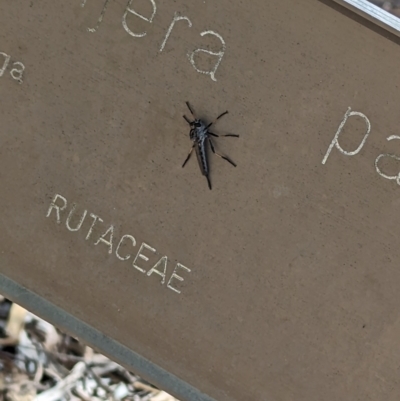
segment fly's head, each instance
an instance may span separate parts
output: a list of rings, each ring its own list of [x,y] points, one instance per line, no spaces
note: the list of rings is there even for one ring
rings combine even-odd
[[[190,131],[190,138],[191,140],[202,139],[206,133],[207,129],[205,124],[202,120],[198,119],[196,119],[190,123],[191,130]]]

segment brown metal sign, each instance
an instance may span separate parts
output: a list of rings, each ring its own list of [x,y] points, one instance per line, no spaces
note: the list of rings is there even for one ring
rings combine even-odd
[[[298,400],[376,399],[398,400],[398,353],[400,285],[399,252],[396,242],[399,224],[400,145],[399,38],[331,1],[277,2],[213,2],[140,0],[13,1],[0,3],[0,180],[2,191],[0,199],[0,292],[71,332],[184,400]],[[197,162],[203,163],[203,144],[208,150],[208,164],[200,170]],[[197,154],[181,167],[194,143]],[[226,110],[230,111],[210,127],[206,126]],[[236,168],[216,154],[228,157]],[[184,102],[193,106],[194,118]],[[240,138],[222,137],[233,133]]]

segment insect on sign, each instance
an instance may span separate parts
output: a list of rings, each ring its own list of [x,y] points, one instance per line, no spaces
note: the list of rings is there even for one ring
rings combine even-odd
[[[188,155],[182,166],[183,167],[185,166],[191,156],[194,148],[195,150],[201,172],[207,179],[210,191],[212,188],[209,176],[209,169],[207,149],[207,144],[209,144],[212,152],[221,158],[227,161],[236,168],[236,164],[226,156],[224,156],[216,152],[211,136],[216,137],[222,136],[229,137],[239,137],[239,135],[234,134],[218,135],[210,131],[209,128],[220,118],[228,113],[228,111],[226,111],[221,114],[212,122],[207,125],[205,122],[200,119],[196,118],[193,110],[188,102],[186,102],[188,108],[194,120],[190,121],[184,114],[184,118],[191,127],[189,135],[193,143]]]

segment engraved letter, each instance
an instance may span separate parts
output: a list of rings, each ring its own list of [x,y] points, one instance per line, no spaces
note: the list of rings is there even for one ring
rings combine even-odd
[[[72,208],[66,220],[66,226],[68,230],[74,232],[74,231],[78,231],[81,227],[86,216],[87,212],[87,210],[84,210],[83,215],[81,216],[79,221],[76,227],[74,228],[73,229],[70,225],[70,221],[72,216],[73,215],[76,208],[76,204],[73,204]]]
[[[174,16],[173,20],[169,28],[168,29],[166,36],[160,48],[160,52],[162,52],[163,51],[167,41],[169,37],[176,22],[180,20],[186,20],[188,23],[189,27],[192,27],[192,23],[191,22],[187,17],[183,16],[176,12]]]
[[[200,73],[205,74],[210,76],[213,81],[216,81],[215,74],[221,62],[224,55],[226,49],[226,45],[224,39],[218,33],[211,31],[205,31],[200,34],[202,36],[209,35],[213,35],[217,37],[221,41],[222,45],[222,49],[218,52],[214,52],[209,50],[203,49],[197,49],[190,54],[188,54],[189,60],[195,70]],[[214,67],[211,71],[206,71],[198,69],[195,63],[194,58],[195,54],[200,53],[198,52],[202,52],[213,56],[217,56],[218,59]]]
[[[47,217],[49,217],[51,213],[52,209],[55,209],[57,218],[57,223],[60,224],[60,210],[63,211],[67,206],[67,200],[63,196],[56,194],[52,201],[48,210],[46,218]],[[57,199],[61,199],[63,201],[64,205],[62,206],[57,206],[56,203]]]
[[[118,259],[122,260],[122,261],[130,259],[131,255],[132,254],[128,254],[124,257],[119,254],[119,249],[123,242],[125,238],[131,239],[133,247],[134,246],[136,246],[136,241],[134,237],[130,235],[123,235],[116,249],[115,253]]]
[[[150,0],[152,5],[153,9],[152,15],[148,18],[138,13],[134,10],[130,8],[133,1],[134,0],[128,0],[128,3],[124,14],[122,18],[122,24],[124,28],[128,34],[134,37],[144,37],[147,33],[148,32],[137,33],[133,33],[135,32],[131,31],[127,24],[127,18],[128,12],[150,23],[152,23],[154,17],[156,13],[156,5],[154,0]]]
[[[156,250],[145,243],[142,243],[142,244],[137,255],[136,256],[132,264],[133,266],[134,267],[143,273],[147,272],[146,271],[140,267],[136,265],[137,259],[140,258],[144,260],[144,261],[148,261],[150,259],[141,253],[144,248],[145,248],[153,252],[154,253],[156,253]]]
[[[111,225],[101,237],[96,241],[95,245],[97,245],[101,242],[102,242],[108,246],[109,246],[109,250],[108,253],[111,254],[112,252],[113,243],[114,227]],[[109,235],[109,239],[108,240],[104,238],[108,235]]]
[[[400,157],[393,154],[380,154],[375,161],[375,167],[378,174],[384,178],[390,180],[396,180],[397,184],[400,185],[400,171],[398,174],[393,176],[389,176],[383,173],[378,166],[378,163],[381,158],[385,157],[389,157],[394,159],[400,161]],[[388,141],[395,139],[400,139],[400,136],[392,135],[387,138]]]
[[[147,273],[147,276],[149,276],[154,273],[155,273],[162,277],[161,284],[164,284],[165,282],[166,277],[167,261],[167,256],[163,256]],[[156,269],[159,266],[164,266],[162,271],[160,271]]]
[[[177,288],[172,287],[171,282],[174,278],[180,281],[184,281],[184,279],[180,276],[176,274],[177,269],[180,268],[181,268],[187,271],[187,272],[191,272],[191,270],[183,265],[179,263],[178,262],[168,282],[167,287],[172,290],[178,293],[179,294],[182,292],[176,289]]]
[[[109,1],[110,0],[105,0],[105,2],[102,10],[96,25],[95,28],[87,28],[87,31],[93,33],[95,33],[98,29],[100,25],[103,20],[105,14]],[[83,0],[81,4],[81,7],[84,7],[86,3],[86,0]]]
[[[0,52],[0,56],[4,56],[4,61],[3,65],[0,69],[0,78],[3,75],[9,63],[11,56],[6,54],[7,53]],[[0,64],[1,66],[1,62]]]
[[[92,213],[89,215],[93,218],[93,222],[90,228],[89,229],[88,233],[85,239],[88,240],[90,237],[92,233],[94,227],[97,222],[98,221],[103,222],[103,220],[98,216]]]
[[[23,73],[25,69],[25,65],[20,62],[15,62],[13,65],[14,68],[10,71],[10,74],[14,80],[17,80],[21,85],[23,81]],[[20,67],[20,69],[15,68],[16,66]]]
[[[359,112],[353,112],[350,107],[349,107],[329,147],[323,159],[322,164],[325,164],[334,146],[343,154],[347,156],[353,156],[359,153],[363,146],[364,146],[365,142],[370,134],[371,126],[369,119],[363,114]],[[362,141],[356,150],[352,151],[347,151],[343,150],[339,144],[338,140],[339,136],[342,131],[347,120],[350,116],[358,116],[362,117],[365,121],[367,129]]]

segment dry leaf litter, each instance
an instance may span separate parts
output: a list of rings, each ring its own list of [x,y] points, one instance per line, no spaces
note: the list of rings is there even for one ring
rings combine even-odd
[[[52,325],[0,295],[0,401],[123,401],[178,401],[165,392],[161,391],[116,363],[70,336],[60,331]]]

